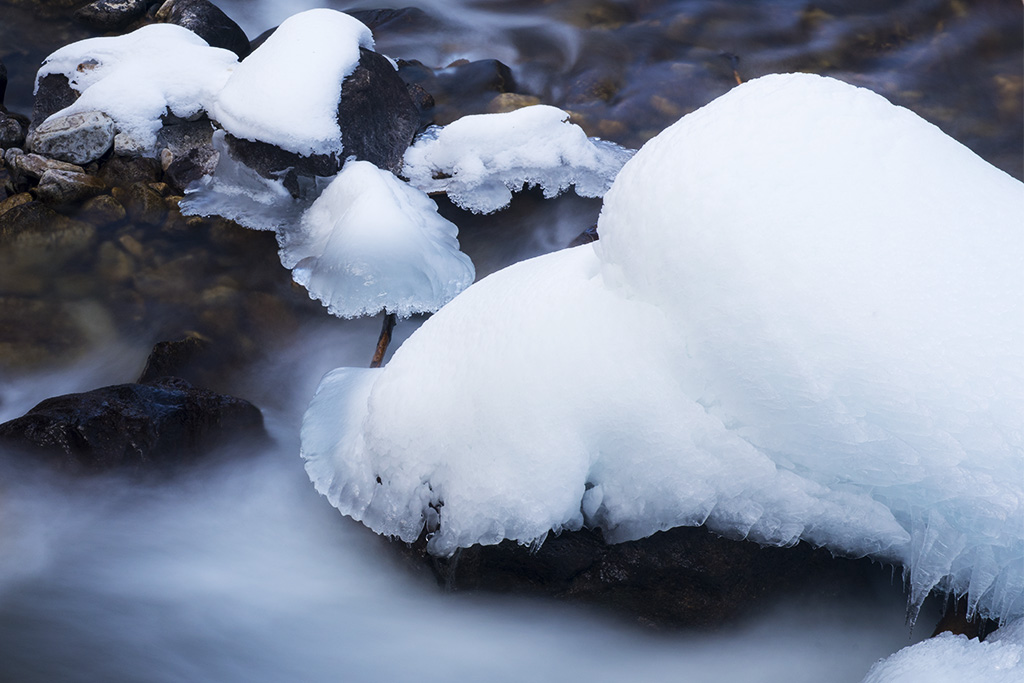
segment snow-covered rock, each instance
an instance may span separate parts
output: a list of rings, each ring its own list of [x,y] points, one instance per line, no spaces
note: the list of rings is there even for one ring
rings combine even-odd
[[[379,532],[413,540],[426,530],[434,554],[508,538],[530,544],[552,531],[598,525],[611,542],[638,538],[672,526],[704,524],[722,535],[782,546],[805,540],[848,556],[866,555],[905,566],[914,611],[933,588],[968,597],[968,610],[1004,620],[1024,614],[1024,230],[1024,187],[922,119],[868,91],[815,75],[791,74],[753,80],[678,122],[645,146],[622,170],[605,200],[598,242],[515,265],[476,283],[425,323],[381,370],[337,369],[325,377],[303,420],[302,451],[310,478],[337,508]]]
[[[293,270],[293,277],[336,316],[351,317],[376,314],[382,310],[405,317],[415,313],[435,311],[472,283],[475,273],[471,260],[459,250],[456,226],[439,215],[431,198],[369,162],[350,160],[303,215],[297,227],[279,232],[282,264]]]
[[[283,150],[304,156],[319,155],[342,155],[344,146],[337,118],[339,100],[344,79],[356,69],[360,58],[360,48],[373,49],[372,33],[365,25],[347,14],[327,9],[313,9],[293,15],[283,22],[266,41],[240,64],[219,94],[212,116],[234,137],[271,144]]]
[[[156,136],[162,125],[161,117],[168,113],[181,118],[190,118],[207,111],[237,64],[236,56],[227,50],[213,48],[189,30],[171,24],[156,24],[143,27],[123,36],[91,38],[67,45],[48,56],[37,73],[36,87],[48,76],[62,75],[79,96],[69,105],[51,114],[47,121],[89,112],[100,112],[112,118],[125,146],[155,155]]]
[[[427,192],[445,192],[459,206],[477,213],[491,213],[508,205],[514,192],[533,185],[542,188],[546,197],[553,197],[573,186],[581,197],[601,197],[608,190],[615,176],[633,152],[608,142],[588,138],[582,129],[568,120],[568,114],[560,109],[545,105],[535,105],[504,113],[465,116],[444,127],[433,127],[423,134],[405,153],[403,174],[414,185]]]
[[[1024,678],[1024,620],[1019,619],[1004,626],[983,641],[949,633],[944,633],[904,649],[878,662],[868,673],[862,683],[1017,683]]]

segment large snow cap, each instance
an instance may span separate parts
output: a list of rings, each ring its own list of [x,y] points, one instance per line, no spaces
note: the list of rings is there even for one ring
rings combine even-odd
[[[332,314],[345,317],[371,315],[383,310],[405,317],[415,313],[435,311],[472,283],[476,273],[470,259],[459,250],[456,226],[439,215],[432,199],[367,161],[350,160],[305,213],[296,228],[286,227],[279,234],[281,263],[292,270],[294,279],[308,289],[311,296],[322,301]]]
[[[155,151],[157,133],[162,125],[161,117],[169,111],[178,117],[189,118],[209,108],[237,64],[237,56],[226,50],[212,47],[191,31],[173,24],[154,24],[145,26],[123,36],[91,38],[73,43],[59,49],[47,57],[37,74],[36,84],[48,74],[63,74],[80,96],[74,103],[52,115],[50,119],[81,112],[102,111],[113,119],[118,130],[129,138],[135,147],[151,153]]]
[[[336,118],[344,79],[354,71],[360,59],[359,48],[373,49],[373,36],[366,26],[349,15],[329,9],[313,9],[293,15],[283,22],[268,39],[240,64],[221,92],[214,109],[214,118],[234,137],[265,142],[302,156],[343,154],[342,135]]]
[[[611,542],[637,538],[674,526],[704,524],[721,534],[784,546],[802,539],[842,553],[899,562],[908,568],[915,607],[934,586],[969,598],[969,608],[1003,619],[1024,613],[1024,234],[1024,187],[915,115],[866,90],[821,77],[795,74],[753,80],[677,123],[645,146],[622,170],[604,201],[599,242],[514,265],[469,288],[410,337],[384,370],[337,370],[325,378],[305,417],[302,438],[309,476],[340,510],[376,530],[412,541],[426,526],[431,551],[444,554],[474,543],[532,542],[551,530],[599,525]]]
[[[459,206],[477,213],[491,213],[509,204],[513,193],[531,185],[542,188],[546,197],[551,198],[573,186],[581,197],[602,197],[632,151],[604,141],[588,138],[582,128],[570,122],[566,112],[552,106],[536,105],[505,113],[471,115],[463,117],[444,127],[434,127],[416,141],[405,153],[403,172],[412,184],[427,192],[445,192]]]

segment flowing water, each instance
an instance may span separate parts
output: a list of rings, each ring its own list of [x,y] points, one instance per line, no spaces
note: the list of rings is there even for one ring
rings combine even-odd
[[[259,452],[227,453],[159,485],[108,477],[68,481],[0,460],[0,681],[224,681],[589,680],[858,681],[874,661],[927,635],[936,614],[926,614],[913,634],[906,625],[899,577],[873,600],[778,603],[716,633],[656,632],[635,626],[619,615],[532,599],[442,593],[431,577],[399,564],[382,541],[335,511],[311,489],[297,454],[300,416],[322,373],[341,365],[366,365],[375,342],[377,320],[334,321],[287,283],[287,274],[274,263],[273,240],[214,232],[145,241],[153,267],[130,280],[130,298],[102,283],[89,267],[55,274],[29,294],[72,314],[82,341],[25,370],[0,370],[0,422],[18,416],[44,397],[134,380],[152,343],[211,325],[226,289],[244,291],[247,315],[232,318],[251,353],[243,372],[233,373],[217,388],[249,399],[262,408],[275,443]],[[422,0],[414,4],[425,12],[375,31],[379,51],[438,69],[460,59],[500,59],[512,68],[519,92],[568,109],[589,132],[635,148],[674,121],[743,80],[774,71],[812,70],[871,87],[929,119],[1012,175],[1023,176],[1021,111],[1021,2],[1005,1],[724,2],[575,0]],[[521,259],[562,247],[596,220],[601,202],[566,196],[550,202],[526,192],[506,212],[480,219],[444,204],[481,276]],[[24,112],[30,100],[25,69],[59,44],[17,4],[0,3],[0,12],[22,24],[0,23],[0,55],[13,75],[6,104]],[[383,3],[227,0],[218,3],[253,37],[295,12],[317,6],[372,8]],[[187,276],[184,295],[146,301],[153,283]],[[416,328],[416,320],[398,325],[396,346]],[[272,301],[272,314],[250,303]]]

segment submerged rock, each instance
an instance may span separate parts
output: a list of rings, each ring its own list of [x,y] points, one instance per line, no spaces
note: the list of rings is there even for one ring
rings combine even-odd
[[[118,468],[136,470],[177,464],[194,459],[211,448],[228,442],[266,438],[261,412],[248,401],[198,388],[181,379],[167,377],[150,384],[125,384],[47,399],[33,408],[25,415],[0,425],[0,441],[7,449],[20,451],[43,458],[57,467],[74,471],[94,472]]]
[[[63,170],[50,169],[43,174],[38,185],[34,190],[35,195],[39,200],[47,203],[66,204],[77,202],[94,197],[104,192],[107,188],[105,183],[100,179],[91,175]]]

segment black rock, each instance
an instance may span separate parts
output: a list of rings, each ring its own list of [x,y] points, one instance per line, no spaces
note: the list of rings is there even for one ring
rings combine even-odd
[[[495,546],[472,546],[445,560],[426,555],[422,541],[411,547],[395,543],[418,562],[427,561],[440,584],[451,590],[460,590],[541,595],[606,607],[645,623],[662,626],[707,628],[718,626],[769,601],[797,595],[831,597],[873,594],[891,575],[867,559],[854,560],[833,557],[828,551],[801,543],[791,548],[763,547],[751,542],[725,539],[702,528],[680,527],[635,541],[611,545],[605,543],[598,531],[585,529],[549,537],[537,550],[507,540]]]
[[[374,32],[400,33],[413,30],[418,31],[424,31],[439,27],[440,23],[421,9],[413,7],[406,7],[397,9],[382,9],[346,10],[347,13],[360,21]]]
[[[444,125],[467,114],[486,113],[496,94],[516,92],[518,86],[510,68],[498,60],[489,59],[472,62],[461,61],[442,69],[435,70],[416,60],[399,60],[399,73],[402,79],[412,87],[422,88],[432,96],[430,104],[437,107],[432,113],[436,123]]]
[[[419,112],[410,95],[407,86],[386,58],[369,50],[361,49],[359,65],[343,83],[342,95],[339,105],[338,116],[345,156],[354,156],[396,173],[400,170],[403,156],[419,127]]]
[[[47,399],[33,408],[25,415],[0,425],[0,443],[7,449],[38,456],[63,469],[92,472],[114,469],[142,470],[187,462],[216,446],[229,442],[266,438],[261,412],[248,401],[198,388],[181,379],[165,378],[150,385],[124,384]]]
[[[3,108],[7,85],[8,81],[7,70],[2,60],[0,60],[0,109]]]
[[[133,21],[142,17],[148,8],[156,0],[96,0],[75,11],[73,17],[76,21],[103,30],[114,30],[126,27]]]
[[[76,101],[79,95],[69,84],[68,79],[62,74],[51,73],[40,79],[33,103],[33,107],[31,119],[31,125],[33,129],[54,113],[70,105]]]
[[[187,28],[205,40],[210,46],[223,48],[234,52],[240,59],[244,59],[250,52],[250,43],[243,30],[220,9],[208,0],[168,0],[161,7],[157,14],[157,19]]]

